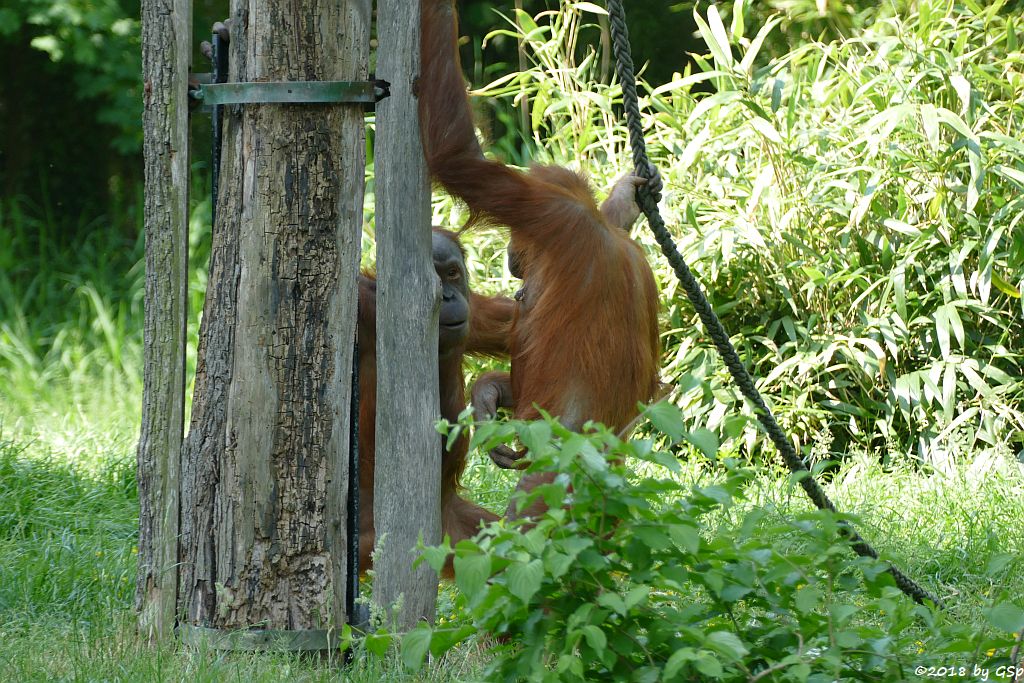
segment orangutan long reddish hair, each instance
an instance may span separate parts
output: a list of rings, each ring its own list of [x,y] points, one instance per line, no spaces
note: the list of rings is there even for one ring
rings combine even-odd
[[[656,390],[660,348],[657,321],[657,291],[653,275],[639,246],[629,239],[628,228],[638,214],[632,195],[640,179],[630,176],[621,179],[599,209],[587,180],[570,170],[554,166],[533,166],[525,173],[484,157],[475,133],[457,50],[456,14],[452,0],[423,0],[419,115],[424,151],[431,175],[450,193],[468,204],[473,220],[510,227],[509,255],[524,283],[510,342],[512,363],[510,380],[492,374],[484,378],[494,404],[513,408],[516,419],[537,419],[537,406],[560,418],[567,427],[578,430],[590,419],[619,430],[637,415],[637,403],[650,399]],[[552,477],[529,476],[519,486],[528,489]]]
[[[438,366],[440,415],[454,424],[466,405],[463,361],[465,355],[500,357],[507,355],[514,305],[511,299],[481,295],[470,291],[464,253],[456,235],[446,230],[434,228],[432,258],[441,284],[442,298],[439,314]],[[360,378],[359,450],[360,454],[360,569],[369,569],[376,538],[373,510],[375,462],[375,434],[377,385],[376,362],[376,281],[371,273],[364,273],[359,279],[359,302],[358,335]],[[464,431],[449,450],[442,436],[441,495],[443,533],[451,538],[452,545],[475,535],[482,523],[497,520],[497,515],[463,498],[460,478],[465,469],[469,442]],[[451,561],[444,573],[451,576]]]

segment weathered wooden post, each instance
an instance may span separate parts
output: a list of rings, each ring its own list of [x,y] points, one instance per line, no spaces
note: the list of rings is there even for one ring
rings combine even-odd
[[[189,165],[187,79],[191,46],[192,0],[145,1],[141,4],[144,84],[145,232],[146,270],[144,339],[144,391],[140,440],[137,451],[140,524],[136,605],[140,615],[140,630],[150,638],[164,638],[171,633],[175,623],[178,569],[180,451],[184,421],[185,335],[187,307],[188,209]]]
[[[231,0],[230,83],[273,86],[272,91],[244,84],[236,90],[247,104],[225,106],[224,141],[208,289],[202,324],[191,428],[182,452],[181,629],[186,642],[205,638],[219,648],[327,649],[333,645],[334,629],[344,623],[348,552],[345,520],[348,479],[351,379],[361,233],[365,148],[363,110],[358,104],[267,103],[267,96],[301,100],[298,81],[365,81],[367,76],[371,0]]]
[[[375,558],[374,601],[385,608],[400,604],[402,609],[391,616],[399,628],[410,628],[420,619],[434,619],[438,577],[424,562],[413,572],[414,549],[420,537],[429,545],[440,542],[440,440],[433,426],[438,418],[438,315],[441,289],[431,260],[430,188],[420,141],[415,91],[419,70],[419,2],[406,0],[379,0],[377,77],[391,83],[391,96],[377,105],[375,158],[378,292],[377,348],[378,374],[374,516],[379,549]]]

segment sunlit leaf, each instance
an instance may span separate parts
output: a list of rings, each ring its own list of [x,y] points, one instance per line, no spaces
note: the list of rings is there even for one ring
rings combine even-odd
[[[600,6],[590,2],[574,2],[571,6],[575,9],[601,15],[606,15],[608,14],[606,9]]]

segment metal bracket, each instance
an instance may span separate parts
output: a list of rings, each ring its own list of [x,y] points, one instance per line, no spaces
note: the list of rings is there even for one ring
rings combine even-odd
[[[279,103],[357,103],[372,104],[388,96],[390,84],[385,81],[316,81],[270,82],[219,83],[202,84],[196,89],[189,92],[191,97],[208,105]]]
[[[180,623],[177,627],[178,636],[183,644],[193,646],[205,646],[215,650],[238,651],[309,652],[331,650],[337,650],[341,642],[339,630],[273,630],[253,629],[225,630]]]

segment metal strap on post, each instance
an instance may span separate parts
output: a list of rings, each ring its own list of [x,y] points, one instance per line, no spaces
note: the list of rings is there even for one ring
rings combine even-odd
[[[178,624],[177,629],[178,637],[183,644],[195,647],[208,647],[215,650],[252,652],[256,651],[279,652],[313,652],[337,650],[341,643],[340,633],[337,629],[309,630],[278,630],[252,629],[226,630],[183,624]]]
[[[268,82],[214,83],[203,85],[191,92],[192,98],[209,105],[282,103],[291,104],[353,103],[372,104],[387,96],[388,92],[386,83],[371,81],[295,81],[291,82]]]

